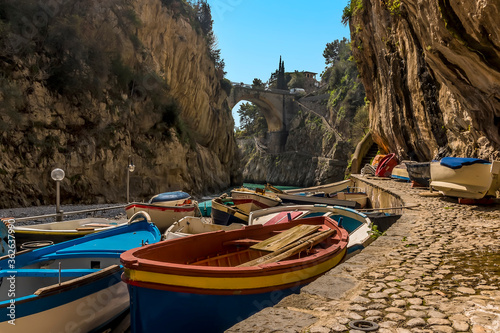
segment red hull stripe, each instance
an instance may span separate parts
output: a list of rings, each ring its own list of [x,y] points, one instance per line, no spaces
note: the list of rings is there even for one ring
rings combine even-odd
[[[185,208],[181,206],[166,206],[168,207],[162,206],[149,205],[137,204],[134,204],[127,206],[126,209],[127,210],[135,208],[142,209],[147,209],[161,211],[187,212],[192,211],[194,210],[194,206],[189,206]]]

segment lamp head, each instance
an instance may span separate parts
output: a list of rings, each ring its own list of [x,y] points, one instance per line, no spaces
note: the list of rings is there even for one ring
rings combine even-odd
[[[57,169],[53,169],[51,173],[51,178],[56,181],[61,181],[63,180],[65,176],[65,172],[61,169],[59,168],[55,168]]]

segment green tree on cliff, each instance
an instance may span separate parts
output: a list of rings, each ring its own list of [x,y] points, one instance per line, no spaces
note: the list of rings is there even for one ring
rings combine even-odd
[[[328,66],[322,74],[322,81],[326,84],[330,97],[328,102],[328,106],[330,110],[331,120],[335,127],[341,130],[346,137],[350,137],[353,144],[357,143],[364,134],[364,130],[368,128],[368,114],[365,105],[365,92],[364,87],[360,81],[356,63],[350,59],[352,54],[349,41],[345,38],[327,44],[323,53],[325,61]]]
[[[248,137],[261,136],[265,134],[267,129],[267,125],[266,121],[258,107],[250,103],[242,103],[239,110],[237,112],[240,118],[240,131],[237,136],[244,137]]]
[[[225,63],[221,56],[221,50],[217,46],[217,39],[213,31],[213,22],[210,5],[207,2],[207,0],[198,0],[192,5],[196,13],[196,17],[199,23],[201,30],[207,41],[209,48],[210,54],[215,63],[217,69],[221,78],[225,75],[224,69]]]

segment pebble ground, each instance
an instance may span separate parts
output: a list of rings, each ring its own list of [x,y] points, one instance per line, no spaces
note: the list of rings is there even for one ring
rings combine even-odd
[[[357,176],[364,181],[383,188],[400,197],[405,204],[419,203],[418,207],[406,210],[401,218],[385,233],[359,254],[346,261],[315,281],[301,289],[299,293],[287,297],[273,307],[265,307],[270,304],[256,304],[256,314],[234,326],[225,332],[300,332],[319,333],[342,332],[360,333],[364,331],[351,328],[350,324],[357,319],[375,322],[380,328],[371,332],[388,333],[448,333],[461,332],[484,333],[500,333],[500,205],[479,206],[458,204],[456,199],[444,197],[423,197],[418,194],[428,190],[412,188],[409,183],[390,180],[369,180]]]

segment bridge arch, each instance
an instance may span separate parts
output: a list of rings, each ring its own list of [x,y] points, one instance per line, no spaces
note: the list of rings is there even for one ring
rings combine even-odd
[[[294,95],[287,90],[282,90],[257,87],[245,84],[233,83],[233,87],[227,100],[230,108],[233,109],[236,104],[241,101],[248,101],[259,107],[267,123],[268,129],[268,142],[271,147],[276,147],[274,152],[279,152],[283,150],[285,146],[288,133],[287,127],[292,118],[294,109],[293,104]]]
[[[229,106],[231,109],[239,102],[245,100],[250,102],[259,107],[265,117],[268,127],[269,132],[274,132],[286,130],[286,126],[284,116],[284,107],[285,99],[290,97],[289,91],[283,90],[272,89],[254,88],[250,85],[240,84],[234,84],[228,99]]]

